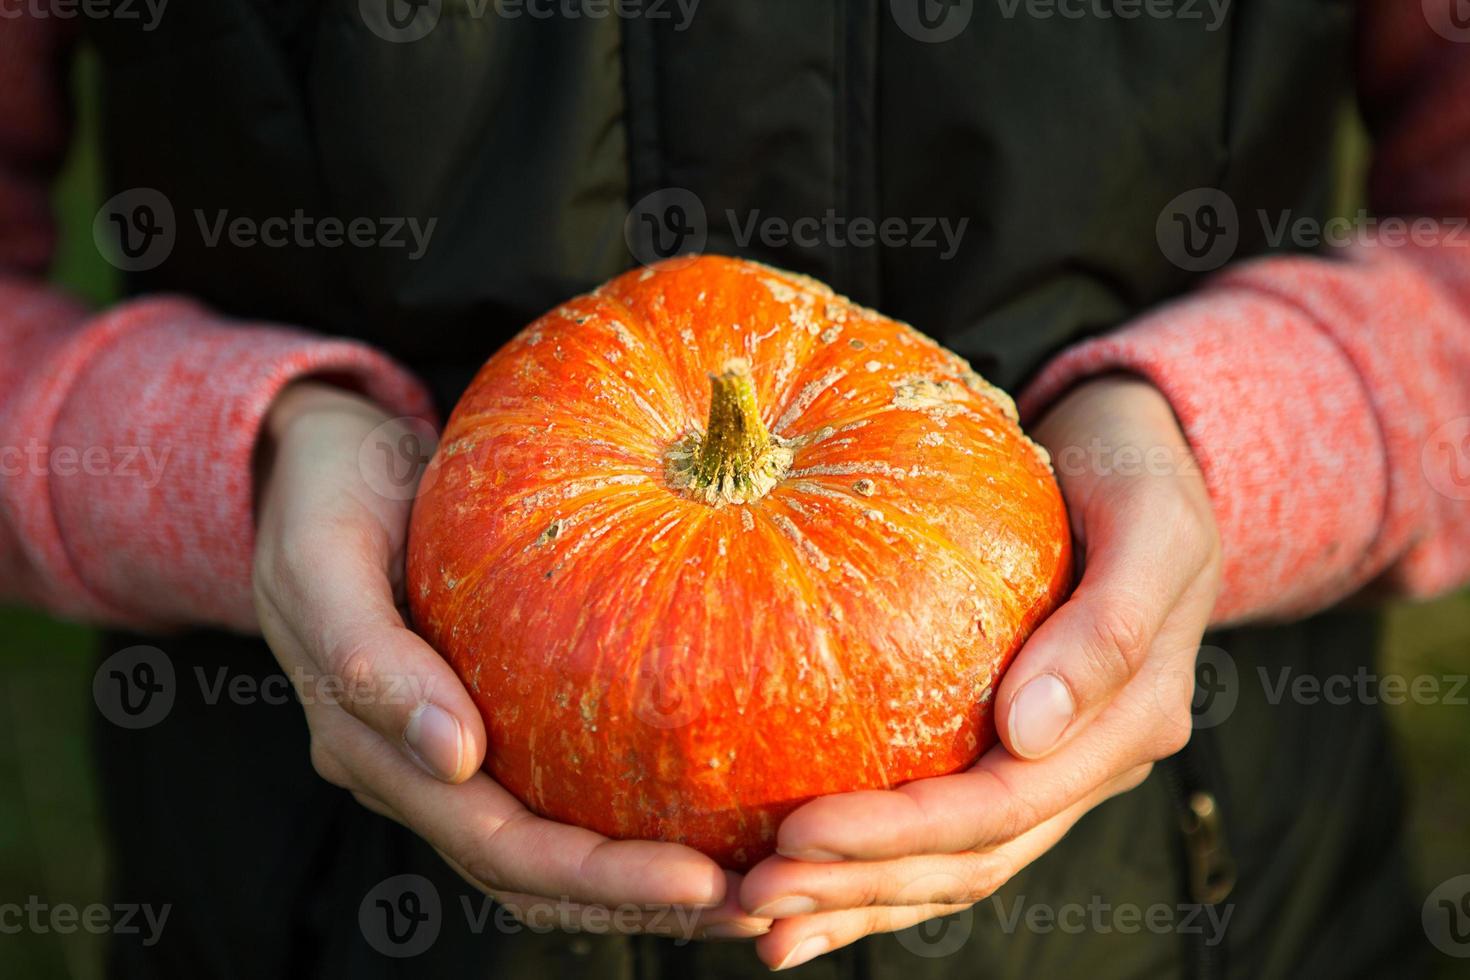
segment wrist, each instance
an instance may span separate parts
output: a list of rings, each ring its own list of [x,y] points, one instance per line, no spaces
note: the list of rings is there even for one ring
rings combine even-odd
[[[282,445],[313,422],[331,419],[356,422],[365,433],[390,418],[389,414],[371,400],[348,389],[318,379],[308,378],[291,382],[278,392],[264,416],[252,463],[254,511],[258,518],[262,498]]]
[[[1115,372],[1089,378],[1072,387],[1050,407],[1032,429],[1039,441],[1050,448],[1050,438],[1059,438],[1063,442],[1079,433],[1124,427],[1137,430],[1142,421],[1146,430],[1188,451],[1188,443],[1179,420],[1165,395],[1147,379],[1134,374]]]
[[[291,382],[277,394],[265,416],[262,435],[274,441],[282,440],[291,428],[302,419],[327,414],[343,414],[357,417],[376,425],[390,417],[388,413],[369,399],[351,390],[317,379],[308,378]]]

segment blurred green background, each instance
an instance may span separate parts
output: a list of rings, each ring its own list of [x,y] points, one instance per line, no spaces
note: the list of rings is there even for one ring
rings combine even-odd
[[[91,719],[92,633],[27,611],[0,609],[0,902],[25,901],[26,895],[79,906],[105,900],[108,855],[101,831],[89,744]],[[1423,892],[1450,876],[1470,872],[1470,708],[1410,703],[1387,708],[1398,735],[1410,781],[1412,834]],[[57,283],[99,305],[116,296],[116,272],[100,258],[91,238],[91,222],[102,197],[96,146],[96,65],[85,55],[74,66],[79,125],[69,162],[56,191],[55,208],[64,233],[52,276]],[[1447,676],[1470,674],[1470,592],[1432,603],[1391,605],[1387,619],[1382,674]],[[101,977],[104,938],[79,931],[70,935],[24,933],[0,936],[0,978]],[[1353,214],[1361,197],[1366,148],[1359,130],[1347,125],[1342,150],[1341,213]],[[1445,978],[1470,972],[1443,958]]]

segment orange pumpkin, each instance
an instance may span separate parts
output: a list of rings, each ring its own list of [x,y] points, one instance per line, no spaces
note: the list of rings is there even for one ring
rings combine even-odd
[[[739,870],[771,853],[779,820],[814,796],[893,785],[964,769],[995,742],[990,700],[1001,673],[1025,637],[1062,599],[1072,577],[1067,515],[1044,452],[1020,432],[1011,400],[953,355],[911,328],[841,298],[816,281],[746,261],[710,256],[632,271],[538,319],[485,363],[449,420],[413,513],[408,560],[410,603],[416,627],[454,665],[482,711],[489,735],[488,771],[536,812],[616,837],[682,841]]]

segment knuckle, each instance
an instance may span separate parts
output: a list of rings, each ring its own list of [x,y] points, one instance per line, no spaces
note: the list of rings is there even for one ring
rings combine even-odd
[[[945,898],[937,899],[936,904],[954,905],[958,904],[969,905],[986,900],[1006,882],[1006,877],[993,861],[979,859],[967,877],[965,887],[960,895],[952,899]]]
[[[350,790],[351,794],[358,804],[371,812],[389,819],[396,819],[391,809],[380,800],[366,792],[355,790]]]
[[[1123,787],[1124,791],[1130,791],[1142,785],[1150,776],[1155,765],[1151,762],[1135,768],[1127,775]]]
[[[470,852],[455,859],[463,867],[465,874],[485,889],[493,891],[510,891],[508,883],[504,881],[490,858],[476,852]]]
[[[364,720],[368,709],[376,700],[376,693],[379,682],[378,662],[372,644],[363,638],[352,638],[333,646],[327,657],[332,683],[336,688],[338,703],[351,714]]]
[[[518,811],[486,830],[467,835],[450,855],[471,878],[491,890],[510,892],[528,890],[515,887],[516,883],[507,881],[498,856],[502,849],[515,845],[515,849],[524,853],[546,853],[535,841],[517,843],[510,840],[519,825],[532,817],[527,811]]]
[[[1183,565],[1196,576],[1205,574],[1220,560],[1221,546],[1218,528],[1214,516],[1212,504],[1207,494],[1174,493],[1157,502],[1159,520],[1171,531],[1170,540],[1176,543],[1169,549]]]
[[[887,897],[891,895],[901,894],[902,884],[896,889],[891,886],[883,888],[874,877],[865,875],[860,877],[847,897],[852,908],[871,908],[876,906],[894,904]]]
[[[995,820],[992,831],[985,834],[983,839],[975,842],[974,848],[978,849],[1013,840],[1035,827],[1044,820],[1044,816],[1038,807],[1029,800],[1017,794],[1009,786],[1005,786],[1004,802],[998,807],[999,813]]]
[[[1149,619],[1138,602],[1129,598],[1114,595],[1097,603],[1091,625],[1091,634],[1085,646],[1092,667],[1115,686],[1120,686],[1137,672],[1147,652],[1150,640]]]
[[[351,781],[348,771],[338,760],[322,739],[312,736],[310,743],[310,760],[313,768],[317,775],[330,784],[343,789],[349,789]]]
[[[1165,758],[1174,755],[1183,750],[1189,742],[1192,735],[1192,728],[1187,714],[1183,723],[1161,726],[1154,736],[1153,743],[1155,759]]]
[[[281,536],[269,552],[268,571],[275,581],[281,583],[289,583],[305,580],[311,573],[314,550],[311,537],[307,533]]]

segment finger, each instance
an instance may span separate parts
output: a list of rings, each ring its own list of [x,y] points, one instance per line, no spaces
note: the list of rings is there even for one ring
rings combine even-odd
[[[999,746],[984,754],[972,769],[955,775],[918,780],[889,791],[865,791],[818,798],[795,810],[778,828],[777,853],[800,860],[822,860],[811,855],[835,855],[838,860],[886,860],[918,854],[945,854],[987,849],[1017,837],[1080,800],[1119,775],[1163,756],[1160,736],[1177,741],[1181,732],[1160,724],[1156,687],[1152,675],[1140,678],[1089,725],[1085,732],[1042,761],[1019,760]]]
[[[790,969],[870,935],[901,930],[931,919],[964,911],[968,905],[928,905],[902,908],[879,907],[820,914],[775,922],[769,933],[756,941],[757,954],[773,971]]]
[[[402,819],[392,807],[368,793],[357,791],[352,791],[353,797],[360,805],[374,813],[385,818],[401,824],[403,823]]]
[[[535,931],[555,928],[563,931],[624,934],[643,933],[677,938],[715,940],[753,939],[769,931],[771,920],[748,916],[738,904],[739,876],[732,873],[727,875],[727,900],[715,908],[668,905],[655,907],[626,904],[615,906],[581,904],[557,899],[515,893],[491,892],[491,896],[521,922]]]
[[[641,841],[614,841],[594,832],[537,817],[487,775],[478,772],[456,786],[436,780],[399,755],[384,752],[377,736],[354,718],[339,712],[322,715],[313,734],[332,744],[335,755],[352,774],[354,789],[375,799],[461,869],[463,874],[490,891],[555,896],[576,903],[602,904],[719,906],[726,898],[726,873],[709,858],[683,845]]]
[[[1185,592],[1204,570],[1210,555],[1210,537],[1201,530],[1196,509],[1168,485],[1146,480],[1122,484],[1112,492],[1093,494],[1085,516],[1086,571],[1073,596],[1050,617],[1024,645],[1002,680],[996,699],[996,727],[1005,746],[1019,758],[1036,759],[1054,751],[1085,724],[1137,674],[1157,635]]]
[[[311,662],[309,676],[294,678],[304,700],[335,703],[379,734],[430,774],[450,782],[462,781],[482,765],[486,742],[483,721],[470,696],[449,664],[404,624],[395,606],[381,551],[386,546],[369,526],[348,520],[285,534],[290,547],[277,559],[276,587],[267,590],[259,609],[267,634],[286,629]]]
[[[796,861],[777,856],[760,863],[748,873],[741,887],[741,904],[755,916],[782,919],[822,912],[876,906],[958,905],[983,900],[1057,843],[1083,815],[1108,799],[1140,785],[1152,767],[1141,766],[1113,780],[1084,799],[1009,842],[988,851],[909,857],[886,861],[851,861],[828,863]]]

